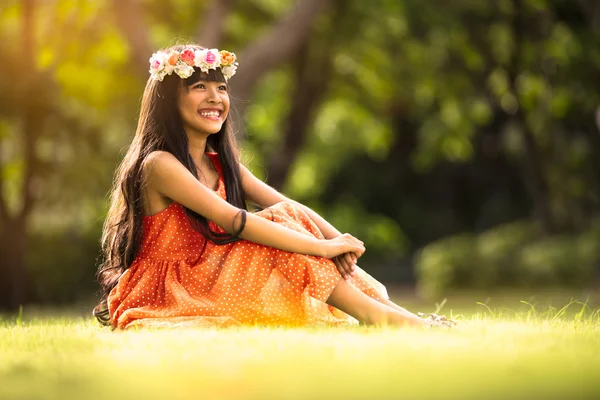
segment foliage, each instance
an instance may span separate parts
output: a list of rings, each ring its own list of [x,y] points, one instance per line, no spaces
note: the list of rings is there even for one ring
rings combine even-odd
[[[387,260],[397,264],[430,243],[438,241],[421,254],[456,265],[456,273],[433,267],[421,267],[436,285],[489,287],[518,281],[522,267],[530,271],[526,282],[563,282],[576,285],[586,278],[588,261],[599,257],[593,239],[584,239],[587,221],[597,216],[600,208],[600,137],[596,120],[600,99],[597,71],[600,67],[599,29],[585,2],[512,0],[492,2],[455,1],[403,2],[392,0],[333,0],[312,22],[312,30],[293,53],[256,82],[250,98],[237,99],[245,110],[240,135],[243,159],[256,175],[268,182],[279,168],[275,162],[289,138],[304,137],[285,160],[289,163],[280,190],[318,211],[340,229],[354,234],[366,243],[365,265]],[[64,257],[53,254],[44,238],[53,232],[74,232],[78,238],[104,218],[107,206],[105,199],[115,167],[132,137],[145,78],[136,66],[138,43],[117,21],[119,6],[137,5],[138,17],[151,50],[197,37],[214,4],[234,4],[223,19],[221,45],[240,54],[301,2],[261,0],[212,3],[183,0],[131,2],[54,0],[26,2],[11,0],[0,6],[0,142],[0,205],[4,199],[12,216],[25,204],[22,194],[29,188],[37,199],[29,215],[22,218],[29,245],[28,269],[38,298],[66,298],[53,289],[45,290],[41,271],[78,271],[79,266],[93,264],[87,250]],[[24,4],[34,4],[32,63],[23,63]],[[25,135],[27,109],[37,110],[35,135]],[[568,260],[579,260],[580,272],[571,274]],[[27,155],[24,137],[32,137],[33,157]],[[293,120],[301,98],[310,103]],[[65,291],[74,290],[75,280],[65,280]],[[299,120],[306,124],[297,131],[292,130]],[[525,221],[520,225],[505,225],[514,220]],[[36,172],[28,183],[30,165]],[[22,90],[31,81],[32,92]]]
[[[77,231],[73,229],[69,230],[47,231],[30,235],[29,250],[27,256],[28,275],[36,278],[31,280],[33,286],[29,288],[30,297],[35,302],[45,304],[52,303],[57,304],[68,304],[76,302],[83,298],[89,298],[91,294],[99,291],[95,278],[97,264],[96,260],[100,253],[99,239],[101,226],[97,225],[91,229]]]
[[[528,222],[518,222],[497,227],[478,235],[460,235],[442,239],[424,247],[415,257],[418,284],[422,293],[429,297],[439,297],[449,292],[466,288],[492,290],[515,288],[553,288],[561,286],[584,288],[593,283],[595,278],[600,274],[600,233],[597,220],[588,230],[579,235],[566,235],[547,237],[541,236],[539,227]]]

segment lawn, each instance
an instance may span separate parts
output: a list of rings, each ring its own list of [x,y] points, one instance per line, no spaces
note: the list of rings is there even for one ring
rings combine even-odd
[[[21,316],[4,316],[0,323],[0,399],[225,399],[229,398],[274,399],[377,399],[567,399],[600,398],[600,310],[581,301],[568,301],[559,307],[534,302],[530,299],[507,306],[494,306],[490,299],[460,304],[458,312],[451,307],[454,299],[444,303],[442,313],[461,319],[457,330],[424,330],[362,327],[292,329],[256,327],[199,330],[114,331],[100,327],[89,318],[64,315],[29,315],[26,308]],[[423,311],[434,311],[442,305],[433,305]]]

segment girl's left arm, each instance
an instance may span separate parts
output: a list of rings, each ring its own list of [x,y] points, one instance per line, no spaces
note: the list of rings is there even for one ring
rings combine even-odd
[[[331,239],[342,235],[339,231],[317,213],[308,207],[300,203],[285,196],[276,190],[253,175],[250,170],[240,163],[240,170],[243,188],[247,199],[264,208],[271,206],[279,202],[284,201],[292,202],[301,208],[317,226],[322,233],[325,239]]]
[[[292,202],[301,208],[317,226],[323,235],[325,239],[332,239],[342,235],[339,231],[318,214],[308,207],[298,202],[288,198],[256,177],[244,166],[240,162],[240,170],[243,188],[247,199],[264,208],[275,204],[282,201]],[[355,275],[355,265],[358,258],[356,254],[346,253],[338,256],[333,259],[334,263],[344,279],[349,279]]]

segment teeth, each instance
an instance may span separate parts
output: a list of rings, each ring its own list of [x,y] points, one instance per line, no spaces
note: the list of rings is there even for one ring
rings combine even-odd
[[[201,112],[201,115],[204,117],[210,117],[215,118],[219,116],[219,112],[216,112],[212,111],[210,112]]]

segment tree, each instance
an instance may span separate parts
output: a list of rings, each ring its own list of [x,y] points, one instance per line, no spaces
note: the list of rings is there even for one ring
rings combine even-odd
[[[0,181],[0,249],[4,259],[0,266],[0,307],[14,309],[25,300],[26,293],[25,246],[27,235],[27,221],[37,200],[37,194],[35,190],[35,180],[39,174],[40,163],[35,151],[35,142],[41,133],[43,115],[48,110],[48,106],[44,100],[34,95],[32,88],[41,81],[32,64],[34,49],[34,10],[35,4],[33,0],[22,0],[22,25],[20,63],[23,69],[21,74],[16,74],[15,89],[12,93],[20,93],[21,97],[13,100],[17,100],[15,109],[10,110],[13,118],[18,119],[18,123],[22,126],[22,136],[19,144],[22,149],[23,157],[23,175],[18,196],[18,207],[14,212],[9,208],[6,193],[3,183],[4,177]],[[5,166],[0,163],[0,170],[4,170]],[[10,99],[3,99],[4,104],[8,103]],[[1,146],[5,141],[0,141]]]
[[[40,219],[50,232],[50,221],[60,220],[62,225],[72,223],[74,233],[84,229],[80,216],[80,209],[86,206],[96,206],[110,180],[111,172],[107,174],[100,164],[107,156],[102,152],[107,146],[101,140],[96,119],[106,122],[101,110],[107,106],[108,95],[117,97],[128,86],[126,77],[117,83],[110,81],[111,73],[122,68],[105,47],[111,47],[110,34],[94,21],[87,21],[73,17],[73,10],[63,6],[71,2],[57,1],[52,4],[38,3],[34,0],[22,0],[1,16],[3,25],[0,53],[3,60],[0,79],[0,224],[0,309],[12,310],[34,298],[32,283],[36,278],[28,275],[27,263],[32,226],[38,225]],[[74,32],[88,36],[93,44],[78,43]],[[102,8],[98,6],[99,14],[90,14],[102,19]],[[59,218],[51,218],[55,213],[63,213]],[[79,267],[94,266],[92,261]],[[18,24],[7,23],[12,19]],[[69,210],[75,204],[76,211]]]
[[[331,0],[305,0],[296,2],[293,7],[260,36],[246,45],[245,49],[240,52],[240,58],[244,63],[244,68],[240,68],[236,75],[234,88],[237,97],[244,100],[237,105],[238,112],[243,115],[245,105],[258,81],[269,71],[288,61],[298,50],[308,35],[315,17],[328,6]],[[141,76],[146,77],[148,68],[148,59],[152,52],[147,30],[140,16],[144,14],[144,10],[136,0],[114,0],[113,5],[118,25],[124,34],[130,45],[136,66]],[[218,41],[222,36],[226,14],[231,10],[231,2],[225,2],[213,1],[204,21],[205,31],[200,27],[196,29],[203,35],[200,39],[207,39],[212,46],[219,45]],[[217,14],[220,20],[213,19]]]

